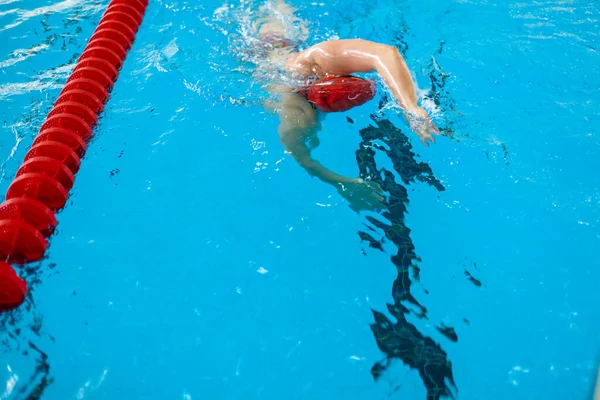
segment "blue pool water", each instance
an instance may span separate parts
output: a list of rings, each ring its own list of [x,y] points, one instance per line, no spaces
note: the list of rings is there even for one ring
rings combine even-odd
[[[600,243],[600,162],[600,55],[598,2],[573,0],[513,2],[485,1],[292,1],[309,30],[308,44],[331,38],[362,38],[393,44],[402,51],[418,83],[422,99],[445,135],[429,148],[422,146],[380,90],[378,99],[347,113],[327,116],[314,157],[340,174],[378,179],[388,194],[386,211],[355,213],[333,188],[307,175],[283,150],[277,134],[277,119],[260,107],[265,95],[239,54],[247,25],[259,3],[150,0],[147,14],[84,159],[67,207],[62,212],[46,260],[21,270],[32,291],[24,306],[0,317],[0,399],[434,399],[447,396],[463,399],[590,399],[600,348],[600,268],[596,250]],[[107,1],[0,0],[0,191],[4,194],[44,118],[107,5]]]

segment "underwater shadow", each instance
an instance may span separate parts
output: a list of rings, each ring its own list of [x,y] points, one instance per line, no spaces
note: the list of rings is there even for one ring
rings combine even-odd
[[[416,181],[426,183],[441,191],[445,190],[440,181],[436,179],[429,165],[423,162],[417,161],[408,137],[387,119],[379,120],[373,116],[374,124],[360,130],[361,141],[356,156],[361,178],[378,183],[389,196],[384,209],[380,214],[386,222],[369,215],[358,233],[362,241],[368,243],[369,247],[384,252],[384,243],[392,242],[397,250],[390,259],[397,271],[397,276],[392,285],[392,302],[387,304],[387,310],[397,321],[392,321],[382,312],[372,309],[375,321],[370,326],[379,348],[385,355],[384,359],[378,362],[372,367],[371,372],[375,380],[379,379],[395,359],[401,360],[405,365],[417,370],[427,391],[427,400],[435,400],[445,397],[454,398],[453,392],[456,388],[452,371],[452,364],[443,348],[431,338],[426,336],[407,320],[407,315],[413,313],[419,318],[427,318],[427,310],[411,293],[411,285],[419,279],[420,270],[417,264],[420,260],[415,251],[415,247],[410,237],[411,230],[406,226],[405,217],[409,201],[406,186]],[[393,172],[376,164],[375,155],[377,151],[385,153],[393,163],[393,168],[400,178],[398,183]],[[437,329],[452,341],[458,340],[453,328],[444,327]]]

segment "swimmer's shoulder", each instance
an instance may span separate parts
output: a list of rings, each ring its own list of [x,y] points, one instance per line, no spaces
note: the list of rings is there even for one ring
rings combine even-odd
[[[285,61],[284,67],[286,71],[295,74],[306,75],[310,73],[310,68],[312,63],[306,57],[305,50],[298,53],[293,54]]]
[[[313,77],[316,78],[320,78],[326,75],[322,69],[314,56],[316,51],[322,43],[319,43],[289,57],[286,61],[284,67],[287,72],[301,76],[306,79]]]

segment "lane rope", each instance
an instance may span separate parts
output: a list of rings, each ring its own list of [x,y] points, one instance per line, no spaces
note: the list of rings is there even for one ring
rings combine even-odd
[[[120,69],[134,41],[149,0],[112,0],[106,10],[53,107],[47,116],[6,194],[6,199],[0,206],[0,312],[12,310],[24,302],[27,292],[26,282],[20,278],[10,264],[20,267],[24,264],[42,260],[47,249],[49,238],[55,230],[57,222],[55,214],[65,206],[93,130],[119,74]]]

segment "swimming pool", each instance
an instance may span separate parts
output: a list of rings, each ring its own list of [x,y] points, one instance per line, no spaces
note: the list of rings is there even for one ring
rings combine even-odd
[[[462,399],[589,398],[600,345],[599,264],[594,251],[600,241],[598,160],[599,92],[598,3],[568,1],[519,3],[406,1],[293,2],[310,29],[309,43],[336,37],[359,37],[393,44],[402,50],[445,137],[429,148],[423,148],[382,97],[348,113],[327,116],[314,157],[348,176],[378,175],[390,196],[384,213],[354,213],[334,189],[311,178],[284,154],[276,132],[277,120],[261,108],[260,88],[231,52],[243,23],[223,15],[223,2],[151,1],[143,23],[91,143],[44,262],[23,269],[32,293],[23,307],[1,317],[0,399],[126,398],[145,399],[222,399],[427,398],[438,398],[447,391]],[[106,7],[107,1],[4,1],[0,1],[1,192],[5,192],[43,120]],[[234,2],[233,9],[252,9],[256,4]]]

